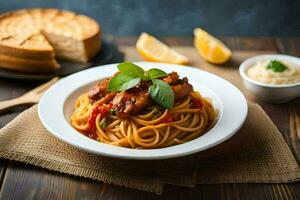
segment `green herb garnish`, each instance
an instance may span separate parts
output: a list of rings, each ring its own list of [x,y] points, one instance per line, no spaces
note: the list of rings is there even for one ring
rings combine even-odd
[[[105,118],[103,118],[100,122],[100,127],[103,129],[107,127],[108,125],[107,119]]]
[[[132,63],[126,62],[125,63],[121,63],[117,66],[120,72],[125,75],[129,77],[139,78],[143,78],[143,79],[147,78],[145,76],[145,71],[140,67]]]
[[[147,71],[146,70],[147,77],[152,78],[150,79],[154,79],[166,76],[167,75],[166,72],[165,72],[161,70],[156,68],[153,68],[151,69]]]
[[[161,110],[157,107],[154,107],[152,111],[154,119],[155,119],[162,115],[162,114]]]
[[[120,72],[119,74],[112,78],[109,82],[108,86],[108,90],[116,92],[124,91],[134,87],[139,84],[141,80],[151,80],[152,84],[149,88],[149,93],[152,99],[157,103],[163,107],[169,109],[173,107],[174,101],[174,94],[172,88],[168,84],[163,81],[158,79],[162,77],[167,76],[167,73],[159,69],[153,68],[147,71],[144,70],[140,67],[132,63],[121,63],[117,66]]]
[[[152,84],[149,88],[149,92],[151,97],[155,102],[164,107],[169,109],[173,107],[174,101],[174,94],[172,88],[165,82],[161,80],[157,79],[152,79],[153,86]]]
[[[116,116],[116,109],[113,108],[109,110],[110,114],[111,115]]]
[[[282,72],[286,69],[288,68],[281,62],[276,60],[271,60],[267,66],[268,71],[269,70],[273,70],[275,72]]]

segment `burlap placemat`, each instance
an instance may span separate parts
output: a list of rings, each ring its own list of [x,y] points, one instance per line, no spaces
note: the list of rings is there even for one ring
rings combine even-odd
[[[37,113],[37,106],[34,106],[21,114],[5,127],[0,130],[0,157],[23,162],[60,172],[93,179],[109,183],[162,194],[164,184],[169,184],[192,187],[196,184],[205,183],[281,183],[297,181],[300,177],[300,169],[292,154],[280,133],[265,113],[257,104],[249,103],[249,113],[245,124],[237,134],[223,144],[209,150],[181,158],[151,161],[140,161],[116,159],[92,154],[82,151],[60,141],[47,132],[39,120]],[[123,47],[132,57],[126,60],[134,60],[134,55],[132,47]],[[228,78],[237,77],[235,70],[231,69],[232,76],[228,76]],[[229,74],[226,68],[223,75]],[[207,68],[213,67],[206,64]],[[192,51],[190,47],[186,49]],[[182,51],[185,49],[178,49]]]

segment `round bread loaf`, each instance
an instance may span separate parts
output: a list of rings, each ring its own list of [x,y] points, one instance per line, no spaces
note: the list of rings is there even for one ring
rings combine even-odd
[[[78,62],[86,62],[98,53],[101,47],[100,30],[99,24],[94,20],[86,16],[67,11],[55,9],[26,9],[5,13],[0,16],[0,67],[11,70],[25,72],[51,72],[56,70],[59,66],[55,59],[58,58],[70,60]]]

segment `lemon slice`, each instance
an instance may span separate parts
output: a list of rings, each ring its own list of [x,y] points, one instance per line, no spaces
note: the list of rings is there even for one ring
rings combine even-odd
[[[194,45],[199,53],[206,61],[217,64],[221,64],[226,62],[227,61],[228,61],[232,54],[231,50],[221,42],[221,41],[200,28],[195,28],[194,31],[194,37],[195,35],[194,41]]]
[[[186,64],[188,63],[188,59],[184,56],[169,47],[154,37],[146,33],[142,33],[137,41],[136,46],[137,50],[143,59],[149,61],[160,62],[164,62],[178,64]]]

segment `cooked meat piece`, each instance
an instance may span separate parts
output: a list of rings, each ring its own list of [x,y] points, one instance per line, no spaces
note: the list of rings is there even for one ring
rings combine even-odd
[[[115,108],[117,113],[118,118],[125,118],[129,116],[127,115],[133,114],[137,114],[151,104],[151,99],[149,94],[145,91],[139,91],[137,92],[130,92],[132,93],[126,92],[122,92],[117,94],[114,98],[112,102],[113,104],[113,108]]]
[[[128,93],[132,93],[140,91],[148,91],[149,86],[153,84],[152,83],[151,81],[141,81],[140,83],[135,86],[135,87],[128,90],[127,91]]]
[[[100,103],[112,103],[112,107],[116,110],[117,117],[121,118],[125,118],[130,115],[139,114],[146,108],[154,104],[148,91],[149,87],[152,83],[151,81],[142,81],[136,86],[126,91],[120,92],[113,92],[107,91],[107,88],[110,78],[101,81],[97,83],[97,85],[92,88],[89,93],[89,97],[92,101],[96,101],[100,99]],[[164,77],[160,79],[164,81],[170,85],[174,93],[175,97],[175,101],[181,100],[187,96],[193,89],[192,85],[189,84],[187,78],[179,79],[177,72],[173,72]]]
[[[90,90],[88,95],[89,97],[92,101],[96,101],[104,97],[108,93],[107,88],[108,83],[110,79],[105,79],[97,83],[97,85],[96,85]]]
[[[125,92],[121,92],[116,95],[112,101],[113,106],[112,106],[116,111],[117,117],[122,118],[126,118],[132,110],[135,102],[136,101],[135,97],[132,96]]]
[[[171,87],[174,93],[175,99],[175,101],[180,100],[184,98],[189,95],[190,92],[194,90],[193,89],[192,85],[187,82],[186,83],[184,79],[182,79],[182,83],[177,84],[179,85],[171,86]]]
[[[152,101],[150,96],[148,92],[146,91],[140,91],[136,93],[131,94],[136,97],[136,101],[133,108],[132,113],[133,114],[138,114],[143,110],[149,106],[151,105]]]
[[[116,95],[116,93],[114,92],[113,92],[106,94],[103,98],[99,99],[101,100],[96,103],[100,103],[98,105],[104,104],[108,104],[113,100]]]
[[[188,82],[188,80],[185,76],[183,79],[179,79],[179,75],[175,72],[172,72],[162,79],[164,81],[169,84],[172,88],[175,96],[175,101],[180,100],[186,97],[193,89],[192,84],[191,86]]]
[[[171,72],[173,73],[169,73],[166,77],[165,76],[162,80],[170,85],[174,85],[178,83],[179,79],[179,75],[175,72]]]
[[[134,97],[130,95],[126,92],[121,92],[117,94],[112,101],[113,107],[115,107],[117,112],[124,112],[132,109],[131,104],[132,106],[135,102],[135,97]]]

